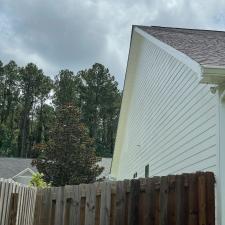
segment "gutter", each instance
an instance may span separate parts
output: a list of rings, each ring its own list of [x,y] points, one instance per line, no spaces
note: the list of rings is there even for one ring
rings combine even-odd
[[[216,66],[202,65],[201,68],[202,71],[200,83],[212,84],[220,86],[225,84],[225,67],[220,66]]]
[[[224,90],[225,84],[225,67],[217,66],[202,66],[202,71],[200,83],[214,85],[210,87],[211,94],[215,94],[219,89],[224,91],[222,93],[220,96],[221,101],[225,101],[225,88]]]

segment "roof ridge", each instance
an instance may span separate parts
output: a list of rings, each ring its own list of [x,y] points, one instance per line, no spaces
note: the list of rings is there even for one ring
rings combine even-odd
[[[193,28],[177,27],[158,26],[154,26],[138,25],[133,25],[134,27],[147,28],[156,28],[160,29],[160,28],[164,29],[168,29],[181,30],[197,31],[208,32],[216,32],[225,33],[225,30],[217,30],[205,29]]]

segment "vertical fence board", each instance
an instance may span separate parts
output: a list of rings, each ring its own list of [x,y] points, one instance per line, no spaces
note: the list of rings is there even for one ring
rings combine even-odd
[[[145,210],[145,217],[144,224],[147,225],[154,225],[155,223],[155,212],[154,214],[155,206],[155,178],[151,179],[148,178],[146,181],[146,188],[145,193],[146,191],[146,196],[145,201],[146,201],[145,205],[145,209],[142,210]]]
[[[56,200],[56,206],[55,221],[55,225],[62,225],[63,223],[63,211],[64,201],[63,203],[64,195],[63,197],[64,193],[64,187],[59,187],[58,189],[57,187]]]
[[[215,191],[214,187],[215,179],[213,173],[207,173],[206,180],[206,189],[207,203],[206,208],[207,206],[207,214],[206,212],[207,218],[207,225],[215,225]]]
[[[8,225],[16,225],[17,210],[18,202],[18,195],[17,193],[13,193],[11,196],[11,198],[9,210],[10,210],[9,213],[10,211],[9,216]]]
[[[189,189],[188,196],[189,204],[188,221],[188,225],[197,225],[198,223],[198,202],[196,200],[198,196],[197,193],[197,176],[195,175],[189,175]]]
[[[199,215],[199,225],[206,225],[206,183],[205,176],[203,174],[199,174],[198,179],[198,199],[199,203],[198,205]]]
[[[105,182],[101,184],[101,200],[100,217],[100,225],[109,225],[110,223],[110,216],[111,198],[111,184],[109,182]]]
[[[72,193],[72,201],[70,211],[70,225],[79,225],[80,223],[80,204],[81,198],[79,190],[79,186],[78,185],[74,185],[76,186],[73,186]]]
[[[176,176],[176,225],[183,225],[184,221],[184,177],[182,176]]]
[[[36,195],[35,207],[34,218],[34,225],[39,225],[40,223],[40,219],[41,211],[40,213],[41,208],[41,204],[42,200],[41,190],[37,190]]]
[[[6,209],[6,213],[5,224],[8,224],[9,216],[10,213],[9,210],[11,202],[11,196],[13,192],[14,187],[14,183],[12,182],[10,182],[9,192],[8,195],[8,199]]]
[[[176,211],[174,210],[176,207],[175,186],[175,176],[169,176],[168,179],[169,188],[168,191],[169,192],[168,195],[168,223],[169,225],[172,224],[176,224]]]
[[[3,217],[5,216],[4,213],[4,207],[6,194],[5,193],[6,182],[3,181],[1,186],[0,201],[0,207],[1,205],[0,210],[0,224],[3,225],[4,225],[3,222]]]
[[[10,196],[9,195],[10,183],[7,181],[5,184],[4,200],[3,203],[4,201],[3,205],[2,212],[1,224],[4,225],[5,223],[6,217],[7,215],[6,216],[7,211],[6,213],[7,208],[7,204],[9,200]]]
[[[101,196],[99,195],[97,196],[96,197],[96,203],[95,218],[95,225],[100,225],[100,214],[101,200]]]
[[[155,223],[156,225],[160,224],[160,179],[156,184],[155,193],[154,193],[156,197],[156,202],[154,211],[155,215]]]
[[[168,225],[168,188],[169,190],[168,181],[168,177],[161,177],[160,184],[160,225]]]
[[[93,184],[88,184],[90,185],[86,185],[86,199],[85,216],[85,225],[91,225],[95,224],[95,212],[96,196],[96,186]]]
[[[141,225],[145,225],[146,206],[146,179],[144,178],[139,178],[140,184],[139,198],[138,207],[139,211],[138,209],[138,224]]]
[[[137,225],[138,223],[139,217],[138,219],[139,213],[139,208],[138,210],[139,201],[140,185],[140,181],[138,180],[131,180],[130,193],[130,202],[128,210],[128,225]]]
[[[110,215],[110,225],[115,225],[116,219],[116,195],[115,193],[111,193],[111,204],[110,208],[111,206]]]
[[[115,224],[118,225],[124,225],[125,221],[125,204],[126,194],[126,190],[125,183],[121,181],[119,181],[118,183],[117,181],[116,192],[116,220]]]

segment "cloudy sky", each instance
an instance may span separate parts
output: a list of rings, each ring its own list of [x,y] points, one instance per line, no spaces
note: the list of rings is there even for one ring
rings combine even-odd
[[[225,30],[225,0],[119,0],[0,0],[0,60],[6,63],[11,59],[15,60],[20,66],[24,65],[29,62],[33,62],[43,69],[46,74],[53,77],[61,69],[67,68],[76,72],[82,69],[90,67],[93,63],[98,62],[107,66],[119,82],[122,88],[124,76],[128,52],[131,27],[132,24],[169,26],[195,28],[201,28]]]

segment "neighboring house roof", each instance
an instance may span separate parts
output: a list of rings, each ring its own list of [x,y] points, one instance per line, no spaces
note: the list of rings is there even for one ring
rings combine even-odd
[[[26,174],[28,171],[28,173],[37,172],[37,169],[31,165],[32,159],[14,158],[0,158],[0,178],[8,179],[9,178],[14,178],[18,176]],[[104,169],[102,173],[98,178],[108,177],[110,173],[112,158],[101,158],[101,160],[97,163],[100,167],[104,167]]]
[[[206,66],[225,66],[225,32],[223,31],[202,30],[194,29],[175,28],[154,26],[135,26],[141,29],[153,36],[159,40],[169,45],[179,51],[185,54],[197,62],[201,65]]]
[[[14,158],[0,158],[0,178],[6,178],[4,179],[12,178],[16,176],[22,172],[30,171],[37,172],[37,169],[31,165],[32,159]],[[29,168],[29,170],[26,169]]]
[[[102,178],[106,177],[107,179],[108,175],[109,177],[110,171],[112,160],[112,158],[102,158],[101,161],[100,160],[97,164],[101,167],[104,167],[104,169],[102,173],[100,174],[98,178]]]

